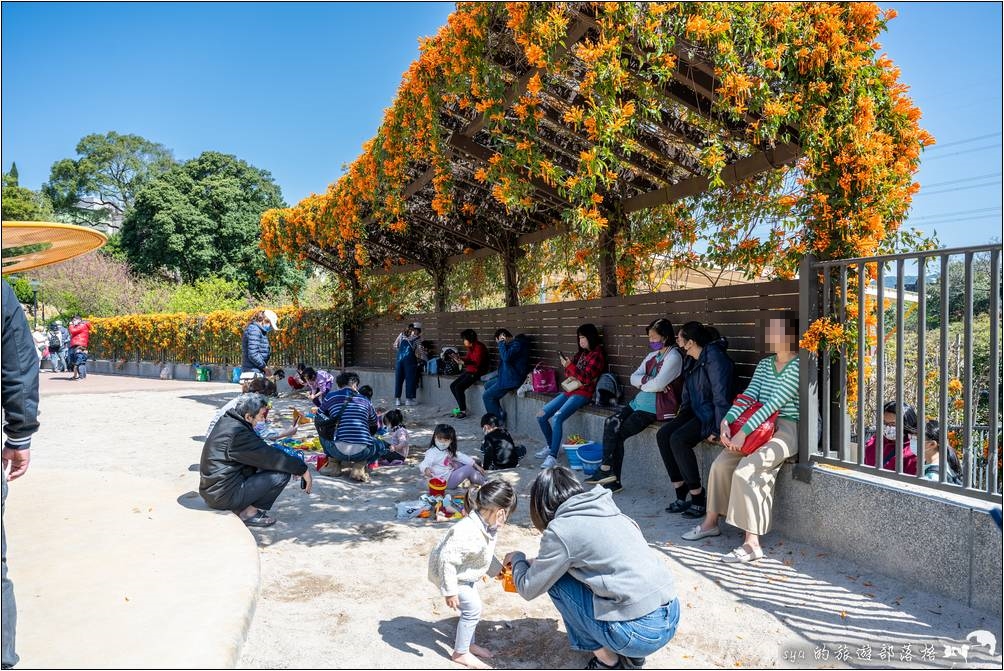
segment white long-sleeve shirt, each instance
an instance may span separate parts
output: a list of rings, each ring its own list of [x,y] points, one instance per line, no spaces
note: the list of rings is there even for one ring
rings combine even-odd
[[[662,391],[682,373],[683,357],[678,347],[673,347],[663,358],[660,368],[655,376],[643,382],[644,376],[650,361],[658,356],[659,352],[650,352],[631,376],[631,384],[641,391],[630,404],[634,409],[654,413],[656,409],[655,393]]]
[[[462,465],[474,463],[474,458],[470,456],[458,451],[455,457],[451,456],[447,450],[432,446],[426,452],[422,461],[418,466],[419,471],[423,473],[427,467],[431,469],[432,477],[447,480],[454,469]]]
[[[457,595],[459,582],[474,582],[486,574],[491,564],[496,543],[495,537],[489,534],[476,512],[472,512],[453,525],[429,556],[428,578],[438,588],[443,596]]]

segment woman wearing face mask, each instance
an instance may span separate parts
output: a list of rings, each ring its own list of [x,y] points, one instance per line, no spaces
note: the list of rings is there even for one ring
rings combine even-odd
[[[251,321],[244,330],[242,337],[242,360],[240,381],[245,388],[250,379],[265,376],[265,371],[271,354],[268,333],[277,328],[278,317],[273,310],[256,311]]]
[[[675,330],[669,319],[659,318],[650,323],[646,329],[650,352],[631,376],[631,384],[640,390],[634,399],[618,413],[606,420],[603,442],[603,463],[593,475],[586,479],[586,484],[601,484],[615,492],[622,490],[621,472],[624,454],[624,440],[639,433],[657,419],[657,394],[663,391],[680,376],[683,364],[683,357],[679,349],[674,346]]]
[[[924,442],[923,447],[925,464],[922,478],[933,481],[940,481],[942,468],[939,439],[940,439],[940,426],[938,420],[929,420],[926,424],[924,430]],[[947,483],[958,485],[962,485],[961,466],[957,453],[949,446],[945,453],[947,463],[943,465],[948,469],[944,477]],[[910,427],[911,444],[916,445],[917,437],[914,433],[915,429]]]
[[[883,407],[882,450],[882,469],[896,472],[896,427],[897,403],[888,401]],[[907,441],[903,448],[903,474],[917,475],[917,457],[916,434],[911,440],[907,432],[907,427],[918,427],[918,419],[915,411],[910,405],[904,404],[902,409],[904,430],[904,437]],[[877,436],[873,435],[866,443],[863,463],[870,466],[876,466],[876,450]]]
[[[733,400],[734,363],[726,352],[728,342],[714,329],[693,320],[682,326],[677,335],[677,343],[686,355],[683,374],[685,376],[680,407],[676,417],[661,427],[657,434],[657,441],[662,459],[675,489],[676,499],[665,511],[696,519],[704,516],[706,509],[706,497],[694,448],[703,440],[713,441],[718,438],[720,425]]]

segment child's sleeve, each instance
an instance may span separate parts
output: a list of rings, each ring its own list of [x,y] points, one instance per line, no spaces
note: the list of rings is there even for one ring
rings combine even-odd
[[[467,465],[475,463],[474,457],[458,451],[456,456],[456,460],[461,463]]]
[[[495,467],[496,455],[496,441],[486,435],[483,442],[484,462],[483,467],[486,469],[492,469]]]

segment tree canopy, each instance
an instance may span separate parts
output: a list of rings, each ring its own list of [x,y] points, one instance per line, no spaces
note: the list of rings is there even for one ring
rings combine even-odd
[[[260,216],[268,209],[284,206],[280,190],[268,172],[254,167],[234,156],[215,152],[204,152],[199,157],[170,169],[141,188],[123,225],[121,243],[130,264],[136,272],[147,275],[158,275],[189,283],[211,275],[238,282],[249,291],[256,294],[273,287],[286,287],[302,283],[303,275],[283,261],[269,262],[258,245]]]
[[[51,220],[54,214],[52,202],[43,194],[18,185],[16,165],[12,165],[11,171],[3,174],[2,191],[2,220],[7,221],[42,221]]]
[[[171,151],[164,146],[137,135],[109,132],[105,134],[90,134],[81,139],[76,148],[78,159],[63,159],[53,164],[48,182],[42,187],[53,203],[57,212],[71,223],[86,225],[103,224],[114,230],[132,206],[137,192],[143,185],[175,164]]]

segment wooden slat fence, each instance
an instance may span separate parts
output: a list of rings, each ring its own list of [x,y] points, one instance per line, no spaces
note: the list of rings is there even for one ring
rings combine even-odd
[[[757,325],[769,312],[781,309],[798,310],[798,283],[794,279],[769,282],[658,293],[487,310],[434,314],[412,314],[396,319],[389,316],[374,317],[345,335],[347,366],[393,367],[395,355],[392,345],[398,333],[412,320],[423,323],[423,338],[432,342],[437,353],[445,346],[452,345],[462,349],[459,332],[471,327],[489,347],[493,367],[497,365],[497,351],[492,340],[495,329],[503,326],[514,333],[525,333],[531,338],[531,362],[541,361],[557,366],[556,349],[570,355],[576,348],[575,330],[581,324],[591,322],[599,328],[611,370],[623,384],[649,351],[644,328],[655,318],[668,317],[677,328],[691,319],[715,326],[729,341],[729,352],[736,363],[737,375],[743,385],[751,377],[757,361],[766,354]]]

